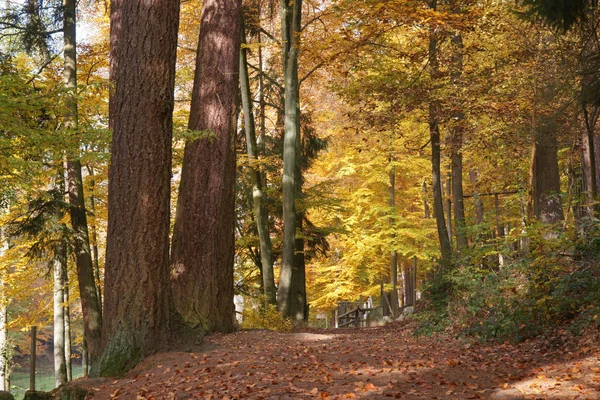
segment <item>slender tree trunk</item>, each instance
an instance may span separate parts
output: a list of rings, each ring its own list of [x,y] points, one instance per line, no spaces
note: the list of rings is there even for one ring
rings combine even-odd
[[[600,108],[593,106],[589,112],[585,103],[583,106],[583,114],[585,125],[585,132],[582,136],[582,154],[583,168],[587,198],[588,206],[586,207],[590,218],[593,218],[597,213],[598,207],[594,204],[598,191],[598,179],[596,153],[595,127],[600,113]]]
[[[392,286],[391,308],[393,318],[397,318],[399,314],[398,293],[397,288],[398,266],[398,254],[395,248],[392,248],[390,260],[390,282]],[[389,192],[390,196],[389,200],[389,204],[391,208],[391,214],[389,221],[392,232],[392,242],[395,242],[395,230],[394,226],[396,209],[395,208],[395,168],[391,167],[389,174]]]
[[[477,191],[475,191],[473,196],[476,215],[476,224],[479,225],[483,223],[484,213],[483,203]],[[474,170],[470,170],[469,174],[470,182],[474,187],[477,182],[477,172]]]
[[[237,106],[240,36],[240,13],[241,5],[239,0],[204,0],[203,7],[189,124],[189,128],[198,131],[210,131],[213,137],[200,139],[186,143],[181,178],[171,251],[172,275],[172,291],[176,308],[190,326],[200,328],[207,332],[218,331],[227,332],[234,329],[233,277],[235,212],[235,130]]]
[[[301,326],[308,322],[308,312],[309,312],[306,293],[306,276],[305,253],[305,242],[303,234],[303,225],[305,218],[305,211],[297,208],[295,217],[297,234],[294,243],[294,268],[292,276],[293,281],[292,286],[291,305],[290,310],[292,310],[291,315],[296,326]],[[303,194],[303,186],[302,165],[301,158],[303,157],[302,152],[301,138],[297,135],[297,145],[296,147],[298,156],[295,166],[295,199],[301,201]],[[299,108],[296,113],[300,114]],[[297,131],[300,133],[299,126]]]
[[[276,305],[276,290],[274,280],[272,246],[269,231],[268,216],[265,209],[264,204],[265,195],[262,189],[262,177],[259,166],[256,162],[258,158],[258,154],[255,125],[249,81],[248,70],[246,55],[246,49],[242,48],[240,52],[240,85],[246,140],[249,168],[249,172],[252,186],[253,206],[253,210],[256,222],[260,245],[263,284],[265,300],[268,304]],[[245,44],[245,33],[242,26],[242,34],[241,36],[242,44]]]
[[[284,91],[285,111],[283,158],[283,231],[282,258],[279,283],[278,298],[278,307],[283,316],[297,318],[301,315],[300,310],[293,309],[296,302],[292,302],[293,292],[292,284],[295,280],[293,275],[295,271],[294,260],[296,241],[297,216],[295,202],[296,198],[296,185],[295,180],[298,157],[298,144],[300,132],[298,63],[299,35],[301,17],[302,1],[298,0],[292,3],[282,0],[281,5],[283,57],[285,89]]]
[[[85,338],[84,336],[82,343],[82,377],[86,378],[87,377],[88,377],[90,365],[89,364],[88,358],[87,343]]]
[[[109,198],[107,244],[105,270],[105,293],[104,322],[102,328],[102,357],[94,362],[90,375],[118,376],[137,364],[141,358],[165,348],[170,343],[172,326],[170,317],[169,262],[170,188],[172,149],[172,114],[174,103],[174,86],[179,10],[179,0],[156,0],[138,1],[112,0],[111,5],[111,32],[110,67],[112,90],[110,101],[110,127],[113,132],[108,191]]]
[[[427,184],[425,179],[423,179],[422,186],[422,191],[424,210],[424,218],[427,219],[431,217],[429,202],[428,195]]]
[[[100,345],[101,323],[101,304],[97,296],[92,263],[84,198],[81,165],[80,160],[70,156],[67,165],[68,188],[71,219],[74,240],[73,245],[76,258],[77,273],[83,314],[84,327],[90,350],[90,357],[93,362],[98,355]],[[64,38],[64,82],[68,91],[66,121],[66,128],[77,131],[78,125],[76,63],[76,0],[64,0],[63,34]]]
[[[5,288],[6,270],[0,268],[0,390],[8,391],[9,386],[8,381],[9,353],[7,324],[8,322],[8,315],[7,313],[8,299],[5,294]],[[8,247],[6,238],[4,233],[4,229],[0,228],[0,257],[4,256],[4,254]]]
[[[446,200],[446,222],[448,234],[449,241],[451,246],[453,245],[453,237],[452,214],[452,173],[449,171],[446,176],[446,186],[445,184],[446,192],[445,196]]]
[[[411,306],[415,307],[414,289],[414,285],[413,266],[408,262],[403,263],[404,277],[405,306],[407,307]]]
[[[95,212],[96,214],[95,203],[95,187],[94,172],[93,168],[88,166],[89,176],[92,178],[90,183],[91,191],[89,200],[90,204],[90,211],[93,218],[93,222],[90,227],[91,227],[92,254],[93,258],[92,259],[97,297],[100,304],[100,316],[102,319],[102,293],[99,262],[98,239]]]
[[[54,250],[54,256],[52,262],[54,277],[54,333],[53,337],[54,349],[54,374],[56,387],[67,382],[67,374],[65,350],[65,309],[63,304],[64,300],[64,290],[65,284],[63,270],[65,268],[67,260],[65,243],[61,239],[60,243],[56,244]]]
[[[72,349],[71,330],[69,289],[69,282],[68,277],[67,266],[65,263],[63,271],[64,292],[63,290],[64,298],[63,302],[64,308],[64,319],[65,355],[66,367],[67,381],[72,381]]]

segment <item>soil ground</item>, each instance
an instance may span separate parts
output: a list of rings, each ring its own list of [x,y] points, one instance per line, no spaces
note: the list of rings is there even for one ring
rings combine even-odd
[[[579,338],[560,331],[552,340],[537,339],[516,345],[454,338],[451,334],[439,334],[428,337],[414,337],[414,324],[403,322],[375,328],[314,330],[292,333],[282,333],[267,331],[241,331],[231,334],[206,337],[206,351],[197,353],[174,352],[157,354],[145,360],[123,379],[97,379],[78,382],[92,390],[94,400],[113,399],[230,399],[343,399],[350,398],[373,399],[399,398],[406,399],[600,399],[600,331],[594,328]]]

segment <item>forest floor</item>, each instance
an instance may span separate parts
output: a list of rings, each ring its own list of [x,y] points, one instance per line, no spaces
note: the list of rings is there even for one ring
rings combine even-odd
[[[283,333],[256,330],[206,337],[205,352],[193,353],[174,352],[158,354],[145,360],[122,380],[97,379],[78,382],[92,389],[94,400],[113,399],[175,399],[349,399],[353,398],[372,399],[396,398],[415,399],[600,399],[600,330],[591,328],[583,336],[574,337],[566,332],[558,332],[551,340],[537,339],[516,345],[455,338],[452,334],[438,334],[428,337],[413,337],[414,323],[403,322],[374,328],[352,329],[309,330],[293,333]]]

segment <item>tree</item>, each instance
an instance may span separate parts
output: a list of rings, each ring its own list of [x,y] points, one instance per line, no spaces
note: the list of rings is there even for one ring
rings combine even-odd
[[[172,286],[173,300],[177,309],[187,323],[206,332],[220,331],[227,332],[234,329],[233,283],[235,200],[235,126],[237,114],[241,4],[239,0],[208,0],[203,2],[203,6],[188,129],[201,133],[204,137],[187,142],[185,148],[171,250]]]
[[[276,290],[274,281],[272,245],[269,231],[268,218],[264,204],[264,195],[261,171],[256,162],[258,157],[257,140],[250,87],[246,52],[246,48],[242,47],[240,51],[240,87],[246,139],[246,146],[248,157],[249,171],[252,187],[252,191],[253,211],[260,242],[261,269],[263,281],[265,300],[268,304],[276,305]],[[244,26],[242,24],[242,35],[241,33],[242,46],[246,43]]]
[[[101,339],[102,354],[92,367],[91,375],[117,376],[136,364],[140,359],[159,350],[169,343],[171,323],[169,311],[169,209],[172,143],[172,119],[179,10],[179,1],[169,0],[132,1],[116,0],[111,3],[111,19],[110,76],[113,89],[110,99],[110,127],[113,131],[109,177],[109,208],[105,274],[105,308]]]
[[[298,54],[299,50],[302,4],[301,0],[290,2],[286,0],[281,0],[282,49],[284,76],[284,92],[285,116],[283,154],[283,223],[284,227],[281,265],[278,295],[278,306],[281,313],[286,317],[290,317],[295,321],[300,322],[304,320],[306,303],[302,295],[303,291],[302,284],[304,277],[295,262],[296,242],[296,235],[298,226],[296,205],[297,189],[297,166],[300,156],[300,110],[299,99]]]
[[[84,332],[90,363],[94,363],[99,355],[102,320],[102,305],[96,288],[88,230],[83,183],[81,162],[76,156],[70,155],[67,162],[67,184],[70,207],[71,224],[73,229],[73,249],[75,253],[77,272],[84,325]],[[76,37],[76,0],[64,0],[63,26],[64,48],[64,81],[67,91],[65,126],[71,135],[78,130],[77,82]]]
[[[429,125],[431,152],[432,178],[433,206],[433,213],[436,221],[438,233],[441,255],[440,263],[445,270],[450,266],[452,255],[452,249],[444,216],[442,193],[441,172],[441,147],[440,129],[441,107],[439,101],[435,99],[431,99],[429,105]],[[438,55],[439,49],[439,33],[435,27],[430,28],[429,49],[428,53],[430,74],[433,81],[440,78]],[[437,0],[431,0],[429,4],[430,8],[435,11],[437,7]]]

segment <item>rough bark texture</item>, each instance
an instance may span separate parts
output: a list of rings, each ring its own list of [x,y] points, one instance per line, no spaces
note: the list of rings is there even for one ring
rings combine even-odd
[[[65,285],[63,269],[66,269],[66,249],[65,245],[62,241],[54,247],[54,256],[52,262],[52,266],[54,278],[54,286],[53,290],[54,294],[53,303],[54,328],[53,333],[54,369],[55,385],[56,387],[67,382],[67,374],[65,350],[65,331],[64,308],[63,304],[64,298],[64,289]]]
[[[281,5],[282,33],[282,51],[284,71],[284,91],[285,111],[284,124],[283,167],[283,231],[282,256],[278,293],[278,307],[283,316],[290,317],[299,316],[299,310],[294,309],[297,302],[292,301],[293,291],[294,274],[301,271],[295,271],[294,256],[296,245],[295,235],[298,222],[295,203],[296,191],[295,177],[299,154],[298,144],[300,133],[300,119],[299,96],[298,63],[299,39],[298,35],[300,28],[302,0],[297,0],[292,3],[282,0]]]
[[[266,303],[276,305],[276,291],[274,279],[272,247],[269,230],[268,217],[264,205],[265,195],[262,189],[262,178],[260,169],[256,162],[258,158],[258,154],[255,125],[249,79],[246,52],[246,48],[240,49],[240,86],[246,141],[249,169],[252,187],[253,208],[260,244],[260,250],[264,293]],[[241,41],[245,44],[245,33],[242,28]]]
[[[171,162],[172,118],[177,36],[179,16],[179,0],[157,0],[137,1],[113,0],[111,4],[111,61],[110,66],[112,90],[110,101],[110,126],[113,132],[109,178],[109,207],[105,275],[105,308],[101,343],[103,351],[101,358],[94,363],[91,375],[119,375],[136,364],[141,358],[165,347],[169,338],[169,213]]]
[[[439,121],[440,107],[438,102],[431,100],[429,106],[429,127],[431,147],[432,171],[432,187],[434,203],[433,206],[433,211],[437,226],[441,255],[440,261],[442,268],[449,268],[451,261],[452,249],[448,234],[444,215],[441,178],[441,157],[440,142]],[[435,80],[439,75],[439,64],[437,58],[437,42],[436,33],[432,32],[430,36],[429,49],[429,54],[430,74]],[[436,1],[432,0],[430,4],[431,9],[436,9]]]
[[[190,326],[200,328],[207,332],[217,331],[228,332],[234,328],[233,277],[234,245],[235,131],[238,82],[240,37],[240,11],[241,5],[239,0],[205,0],[203,7],[189,124],[190,129],[198,131],[209,131],[212,137],[198,139],[186,144],[185,148],[172,246],[172,291],[176,308]]]
[[[97,296],[89,241],[87,219],[85,205],[81,164],[79,160],[70,156],[67,165],[67,175],[71,222],[73,230],[73,247],[75,254],[78,280],[83,317],[84,329],[88,342],[91,360],[94,361],[98,355],[100,345],[101,323],[101,303]],[[78,128],[78,116],[76,92],[77,88],[76,67],[76,0],[64,0],[63,18],[64,48],[64,82],[68,92],[65,124],[68,129],[74,130]]]

